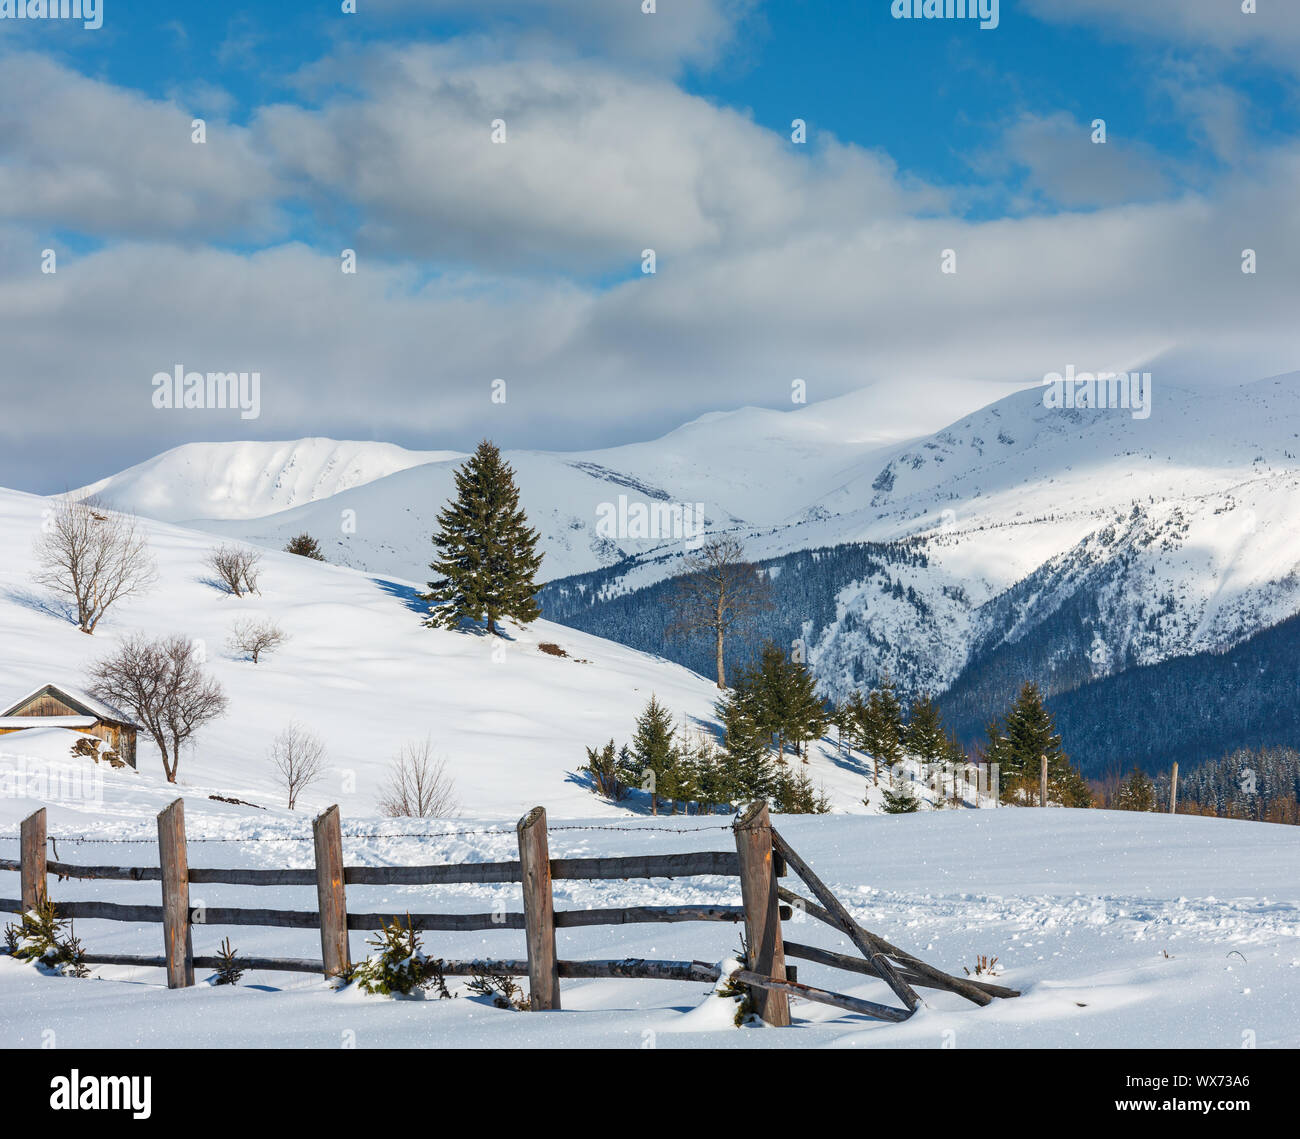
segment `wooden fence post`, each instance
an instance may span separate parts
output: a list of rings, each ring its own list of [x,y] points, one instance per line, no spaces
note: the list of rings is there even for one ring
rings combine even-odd
[[[734,827],[739,861],[748,955],[747,968],[756,974],[779,981],[787,981],[769,812],[766,802],[760,800],[750,805],[739,818]],[[790,1026],[788,998],[786,992],[751,988],[755,1011],[764,1022],[777,1027]]]
[[[345,975],[350,969],[350,961],[339,806],[333,805],[313,820],[316,880],[323,965],[325,977]]]
[[[45,900],[47,893],[46,808],[40,808],[22,821],[20,828],[21,896],[24,912],[34,910]]]
[[[168,985],[170,989],[190,987],[194,984],[193,952],[189,900],[189,880],[183,799],[177,799],[158,815],[158,828],[163,911],[164,943]]]
[[[1047,808],[1048,798],[1048,766],[1046,754],[1041,756],[1040,777],[1040,807]]]
[[[520,857],[530,990],[530,1011],[559,1010],[561,1006],[552,891],[552,883],[545,808],[538,806],[520,819],[517,828]]]
[[[1179,763],[1175,761],[1172,768],[1170,806],[1170,814],[1176,814],[1176,810],[1178,786]]]

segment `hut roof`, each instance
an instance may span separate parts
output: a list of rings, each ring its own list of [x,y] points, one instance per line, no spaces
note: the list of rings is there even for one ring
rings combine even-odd
[[[92,723],[96,720],[140,729],[140,725],[127,713],[111,704],[93,697],[78,689],[50,683],[38,687],[4,710],[0,711],[0,718],[14,717],[17,710],[36,698],[47,693],[56,697],[85,717],[90,717]],[[67,717],[23,717],[18,719],[32,719],[48,726],[53,720],[67,719]]]

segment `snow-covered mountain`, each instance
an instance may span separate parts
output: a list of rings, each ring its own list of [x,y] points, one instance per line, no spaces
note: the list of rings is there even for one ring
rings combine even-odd
[[[410,451],[390,443],[336,441],[320,437],[284,442],[195,443],[183,445],[74,492],[79,497],[94,496],[122,510],[165,521],[260,518],[332,496],[417,465],[461,458],[455,451]]]
[[[1177,655],[1224,649],[1300,610],[1300,544],[1287,524],[1300,508],[1300,383],[1294,376],[1210,391],[1156,385],[1148,418],[1121,410],[1046,407],[1041,388],[1018,391],[930,435],[899,441],[899,419],[879,416],[880,389],[783,412],[750,408],[704,416],[654,441],[583,453],[509,452],[531,521],[542,531],[546,580],[599,571],[600,597],[633,594],[680,570],[687,545],[678,535],[602,530],[602,512],[615,504],[703,503],[708,528],[735,531],[755,560],[852,542],[905,542],[918,556],[908,564],[837,584],[834,617],[806,630],[811,660],[828,694],[838,695],[887,668],[907,688],[943,691],[991,659],[1021,656],[1058,688]],[[195,495],[184,508],[195,526],[276,547],[303,529],[318,537],[332,561],[422,581],[434,515],[451,493],[456,458],[438,456],[325,495],[302,491],[296,504],[267,514],[270,496],[203,512]],[[150,515],[151,476],[144,465],[99,485],[100,496]],[[257,486],[257,479],[223,479],[216,449],[203,486]]]
[[[705,415],[653,441],[583,452],[506,451],[518,477],[523,505],[542,534],[543,576],[551,580],[601,567],[647,551],[682,550],[682,527],[603,524],[611,509],[687,507],[710,528],[783,526],[804,517],[864,462],[917,433],[926,416],[886,390],[875,388],[783,412],[751,407]],[[410,452],[388,444],[311,439],[293,442],[193,444],[178,448],[75,492],[96,495],[109,505],[278,548],[304,529],[314,535],[335,563],[420,580],[425,576],[435,515],[453,491],[453,472],[465,456],[452,452]]]
[[[789,556],[795,551],[844,548],[847,542],[901,543],[909,556],[886,559],[869,572],[833,579],[834,605],[830,616],[806,610],[802,628],[778,630],[802,638],[825,693],[838,696],[887,670],[908,690],[983,689],[993,713],[1021,680],[1034,679],[1057,691],[1130,668],[1192,653],[1220,651],[1300,611],[1300,541],[1289,522],[1300,510],[1300,382],[1287,377],[1211,392],[1158,387],[1151,418],[1136,418],[1125,410],[1049,408],[1039,389],[1013,394],[933,435],[867,457],[788,525],[741,528],[750,556],[769,565],[772,573],[810,572]],[[655,583],[680,568],[679,559],[660,555],[566,583],[608,613],[607,624],[596,611],[583,627],[671,654],[671,642],[654,640]],[[788,578],[782,588],[785,607],[801,603]],[[981,678],[992,668],[999,674],[996,693]]]
[[[864,471],[823,504],[846,507],[841,534],[880,540],[910,537],[927,564],[900,570],[895,579],[913,589],[921,604],[891,601],[871,581],[843,591],[840,606],[891,647],[877,656],[898,675],[943,689],[973,662],[1003,646],[1018,646],[1049,673],[1059,669],[1063,686],[1177,655],[1226,648],[1300,610],[1300,540],[1288,523],[1300,507],[1300,388],[1295,379],[1280,379],[1212,393],[1161,388],[1152,418],[1136,419],[1123,410],[1047,409],[1037,392],[1017,393]],[[840,623],[824,631],[813,658],[831,684],[860,649],[862,632],[847,633]],[[925,662],[909,657],[917,643],[939,654]]]

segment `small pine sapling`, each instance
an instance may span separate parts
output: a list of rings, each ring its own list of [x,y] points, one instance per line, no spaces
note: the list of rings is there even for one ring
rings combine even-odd
[[[724,964],[724,972],[715,989],[715,995],[720,999],[736,1001],[734,1024],[737,1028],[745,1027],[755,1016],[755,1007],[751,988],[735,981],[734,976],[738,969],[727,971]],[[734,960],[744,969],[749,968],[749,955],[747,942],[743,930],[740,935],[741,942],[739,951]]]
[[[5,931],[5,942],[16,959],[35,962],[51,970],[76,977],[85,977],[89,973],[84,963],[84,948],[72,929],[70,920],[60,918],[54,903],[47,898],[22,915],[18,926],[8,925]]]
[[[444,999],[450,996],[444,981],[442,960],[430,960],[422,951],[420,935],[412,928],[409,913],[404,927],[399,919],[382,923],[382,931],[366,943],[380,951],[354,968],[350,978],[364,992],[386,996],[395,995],[407,996],[432,988],[439,997]]]
[[[901,778],[892,779],[892,786],[886,785],[882,791],[884,813],[893,814],[914,813],[920,810],[921,803],[913,792],[909,781],[905,781]]]
[[[239,962],[236,951],[227,936],[221,944],[218,954],[220,964],[212,981],[213,986],[236,985],[246,970]]]

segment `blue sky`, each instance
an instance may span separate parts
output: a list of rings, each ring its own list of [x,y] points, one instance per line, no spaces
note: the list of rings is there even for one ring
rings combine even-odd
[[[804,378],[813,401],[872,384],[891,394],[884,418],[925,401],[928,383],[970,393],[934,402],[935,429],[998,392],[1060,370],[1149,367],[1168,383],[1240,382],[1297,368],[1292,323],[1300,280],[1296,195],[1300,5],[1244,14],[1236,0],[1002,0],[996,30],[969,21],[892,19],[889,0],[659,0],[652,15],[636,0],[363,0],[355,16],[331,2],[200,5],[104,0],[104,27],[91,32],[60,21],[0,21],[0,328],[11,348],[0,383],[26,395],[24,412],[0,427],[0,483],[47,491],[90,479],[189,439],[348,434],[424,447],[465,446],[486,432],[508,445],[585,449],[655,435],[707,409],[787,405],[791,378]],[[201,370],[260,369],[267,397],[257,421],[219,411],[168,416],[149,405],[149,377],[178,363]],[[69,403],[108,431],[53,466],[48,442]],[[483,397],[498,376],[513,385],[504,413]],[[1261,273],[1245,280],[1238,265],[1246,247],[1258,249]],[[357,249],[361,273],[339,276],[341,249]],[[487,139],[497,114],[513,133],[503,148]],[[203,148],[186,137],[196,114],[209,124]],[[943,249],[958,251],[958,275],[937,272]],[[37,272],[43,248],[59,254],[57,275]],[[793,118],[807,120],[808,145],[790,143]],[[660,271],[641,274],[642,249],[655,248]],[[1089,139],[1093,118],[1108,124],[1104,148]]]

